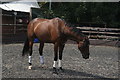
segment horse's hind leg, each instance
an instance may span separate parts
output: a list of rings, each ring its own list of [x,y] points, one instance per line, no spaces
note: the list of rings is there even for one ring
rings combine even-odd
[[[33,44],[33,40],[29,40],[29,55],[28,59],[29,57],[28,63],[29,61],[29,65],[28,69],[31,69],[32,67],[32,50]]]
[[[44,64],[43,51],[44,44],[45,43],[41,42],[39,48],[40,59],[40,63],[43,64]]]
[[[61,64],[62,60],[62,55],[65,44],[60,44],[59,47],[59,59],[58,66],[60,69],[61,71],[62,69],[62,62]]]

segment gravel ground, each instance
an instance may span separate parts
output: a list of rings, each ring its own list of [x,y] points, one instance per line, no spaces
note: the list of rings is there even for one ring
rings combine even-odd
[[[28,70],[28,56],[22,57],[21,55],[23,54],[21,53],[23,46],[24,45],[20,43],[18,44],[3,44],[2,47],[2,77],[5,78],[118,78],[118,61],[119,63],[118,56],[118,51],[120,48],[107,46],[90,46],[90,58],[87,60],[83,59],[80,52],[78,51],[77,46],[76,44],[66,44],[63,55],[63,61],[62,63],[64,71],[63,72],[59,71],[58,70],[58,74],[53,74],[52,70],[53,58],[53,44],[45,44],[44,49],[44,53],[45,63],[44,67],[39,63],[39,59],[38,48],[39,44],[34,44],[33,53],[32,60],[33,58],[33,66],[32,70]]]

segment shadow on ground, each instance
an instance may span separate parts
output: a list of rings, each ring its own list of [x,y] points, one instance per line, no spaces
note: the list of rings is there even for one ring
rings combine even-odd
[[[80,72],[81,71],[71,70],[71,69],[63,69],[63,71],[59,70],[58,68],[57,71],[58,74],[55,75],[74,76],[75,79],[75,76],[77,77],[77,76],[81,76],[82,78],[86,78],[87,79],[88,78],[88,79],[91,78],[91,79],[99,79],[99,80],[120,80],[116,78],[106,78],[107,77],[99,76],[99,75],[90,74],[85,72]],[[52,68],[43,68],[43,67],[33,67],[32,70],[48,70],[50,71],[53,72],[53,69]],[[52,73],[53,75],[54,73]],[[64,77],[63,77],[64,78]],[[87,77],[87,78],[86,77]]]

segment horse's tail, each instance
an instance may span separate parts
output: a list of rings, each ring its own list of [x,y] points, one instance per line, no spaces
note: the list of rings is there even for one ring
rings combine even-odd
[[[24,44],[24,46],[22,52],[22,56],[24,56],[27,52],[28,54],[29,48],[29,41],[28,36]]]

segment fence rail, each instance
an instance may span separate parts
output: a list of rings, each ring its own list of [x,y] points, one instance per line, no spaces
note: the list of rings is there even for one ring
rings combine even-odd
[[[90,39],[99,40],[109,40],[113,41],[116,40],[120,40],[120,29],[118,28],[119,29],[115,28],[106,28],[92,27],[78,27],[76,28],[81,29],[84,34],[88,35]],[[3,42],[19,42],[24,41],[26,37],[24,36],[26,36],[27,28],[27,24],[19,24],[13,25],[15,24],[8,24],[10,25],[6,24],[4,25],[3,23],[2,27],[3,25],[2,29],[2,33],[3,39],[2,37]],[[14,29],[14,26],[16,26],[16,29]],[[17,31],[14,31],[15,30]],[[14,33],[15,32],[17,33]]]
[[[107,28],[93,27],[77,27],[77,28],[82,30],[83,33],[88,35],[90,37],[88,38],[95,39],[101,39],[114,40],[120,40],[119,36],[120,38],[120,29],[118,28]]]

